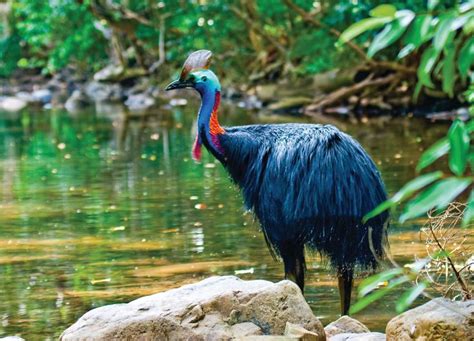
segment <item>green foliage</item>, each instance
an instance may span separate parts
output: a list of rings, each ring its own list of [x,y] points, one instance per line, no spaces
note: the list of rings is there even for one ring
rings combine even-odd
[[[443,9],[437,1],[429,1],[427,6],[428,12],[424,11],[417,14],[408,8],[398,10],[392,5],[380,5],[369,12],[371,17],[360,20],[347,28],[340,37],[339,44],[345,43],[369,31],[382,28],[372,40],[368,48],[367,57],[372,58],[381,51],[398,42],[398,59],[404,59],[410,58],[409,64],[416,61],[418,83],[413,94],[416,100],[422,88],[439,89],[451,98],[455,97],[455,89],[467,86],[467,79],[472,72],[471,68],[474,62],[474,41],[472,35],[474,31],[474,3],[469,1]]]
[[[10,14],[11,30],[15,32],[0,43],[0,53],[3,57],[0,66],[0,74],[7,77],[16,67],[23,68],[40,68],[49,73],[57,71],[72,63],[84,69],[94,70],[103,65],[107,53],[103,47],[105,42],[100,33],[94,26],[93,16],[88,9],[87,2],[66,1],[48,2],[37,0],[18,0],[13,2],[12,9]],[[11,52],[2,53],[4,47]]]
[[[361,61],[350,48],[335,48],[336,37],[329,29],[341,30],[353,22],[366,17],[371,9],[382,3],[378,0],[355,2],[333,0],[322,2],[310,2],[302,0],[292,0],[293,3],[318,21],[320,25],[311,24],[289,6],[288,1],[280,0],[237,1],[233,0],[201,1],[181,1],[167,0],[156,2],[134,0],[122,1],[89,0],[76,1],[13,0],[9,17],[11,34],[0,42],[0,75],[7,76],[17,68],[38,69],[45,73],[53,73],[71,64],[86,72],[94,71],[107,64],[119,62],[117,48],[124,57],[126,63],[133,67],[141,60],[146,68],[164,56],[160,56],[160,37],[165,39],[161,50],[165,52],[165,59],[174,71],[189,52],[196,49],[205,48],[212,50],[220,60],[216,66],[225,78],[273,78],[282,76],[282,69],[300,76],[322,72],[338,67],[346,67]],[[386,15],[395,16],[396,8],[404,6],[415,12],[424,6],[422,0],[403,1],[397,1],[390,5],[381,5],[371,12],[375,21],[386,22]],[[465,69],[466,60],[460,68]]]

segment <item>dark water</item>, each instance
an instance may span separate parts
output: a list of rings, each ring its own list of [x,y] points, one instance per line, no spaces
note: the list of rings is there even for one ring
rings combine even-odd
[[[263,238],[250,214],[244,212],[240,196],[221,167],[206,152],[200,165],[190,160],[190,149],[194,139],[193,126],[196,104],[166,110],[156,111],[151,115],[128,118],[118,109],[108,113],[103,109],[71,115],[61,111],[27,111],[20,114],[1,113],[0,118],[0,173],[2,186],[0,200],[0,336],[16,334],[30,340],[54,339],[69,325],[91,308],[115,302],[126,302],[138,297],[199,280],[208,276],[236,274],[245,279],[265,279],[276,281],[282,278],[282,265],[274,262],[266,248]],[[420,152],[444,133],[447,127],[409,119],[384,119],[352,124],[348,121],[331,121],[358,139],[378,163],[391,194],[414,175],[413,169]],[[337,318],[339,305],[336,282],[324,264],[315,256],[309,261],[306,296],[316,315],[326,323]],[[393,223],[390,236],[391,250],[396,260],[402,263],[424,255],[424,246],[418,239],[415,226],[399,227]],[[383,330],[386,322],[395,314],[393,304],[398,292],[355,316],[374,330]],[[232,107],[222,111],[222,122],[228,125],[281,121],[298,121],[293,117],[267,117]]]

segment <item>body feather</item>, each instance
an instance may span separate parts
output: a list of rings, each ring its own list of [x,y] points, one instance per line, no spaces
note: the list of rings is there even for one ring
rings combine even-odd
[[[225,133],[218,136],[226,157],[223,163],[233,179],[241,188],[246,206],[256,214],[271,248],[279,255],[290,245],[293,247],[305,245],[328,256],[333,265],[338,269],[349,268],[359,265],[366,267],[375,267],[377,256],[382,256],[385,236],[384,224],[387,219],[387,214],[380,215],[362,224],[362,217],[387,198],[379,172],[371,159],[359,144],[348,135],[329,125],[303,124],[275,124],[273,125],[257,125],[225,128]],[[368,242],[371,235],[373,242]]]

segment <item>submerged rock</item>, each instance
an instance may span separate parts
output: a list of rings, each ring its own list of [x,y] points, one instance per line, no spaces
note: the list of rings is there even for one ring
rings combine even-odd
[[[119,83],[103,83],[92,81],[86,85],[85,91],[87,95],[92,101],[97,102],[110,102],[121,101],[123,97],[123,90]]]
[[[32,92],[32,97],[35,101],[39,103],[46,104],[51,102],[53,96],[52,92],[49,89],[43,88],[42,89],[38,89]]]
[[[124,104],[132,111],[140,111],[148,109],[154,106],[156,102],[154,98],[148,95],[143,93],[144,94],[138,94],[130,95]]]
[[[80,90],[74,90],[74,91],[70,97],[69,97],[65,103],[65,107],[68,112],[73,112],[73,113],[81,110],[85,108],[90,105],[90,102],[87,96]]]
[[[389,340],[474,340],[474,300],[459,302],[455,302],[442,298],[437,298],[425,304],[413,309],[407,311],[389,321],[386,330],[386,335]]]
[[[27,106],[28,102],[20,98],[11,96],[7,96],[9,97],[0,97],[0,110],[2,110],[10,112],[14,112],[19,111],[23,109]]]
[[[318,340],[325,340],[325,334],[321,323],[313,314],[297,286],[288,280],[275,283],[261,280],[245,281],[233,276],[209,278],[197,283],[138,299],[127,304],[119,304],[106,306],[89,311],[61,335],[61,340],[93,339],[98,340],[125,339],[136,340],[134,339],[222,340],[260,335],[283,335],[287,322],[299,325],[318,336]]]
[[[326,337],[330,338],[338,334],[347,333],[370,333],[370,330],[363,324],[357,320],[346,315],[341,317],[337,320],[329,324],[324,328],[326,333]]]

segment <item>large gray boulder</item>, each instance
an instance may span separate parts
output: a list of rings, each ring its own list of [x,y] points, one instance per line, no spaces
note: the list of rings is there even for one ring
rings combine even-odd
[[[338,334],[347,333],[370,333],[370,330],[363,324],[357,320],[346,315],[344,315],[337,320],[327,325],[324,329],[325,329],[326,337],[330,338]]]
[[[261,280],[245,281],[233,276],[209,278],[197,283],[138,299],[127,304],[119,304],[106,306],[89,311],[61,335],[60,340],[211,340],[226,340],[254,335],[283,335],[287,322],[297,324],[319,336],[319,340],[325,340],[325,334],[321,323],[313,314],[297,286],[288,280],[275,283]]]
[[[389,321],[386,330],[387,340],[399,340],[401,341],[410,340],[474,340],[474,300],[462,302],[455,302],[442,298],[437,298],[425,304],[397,316]]]

